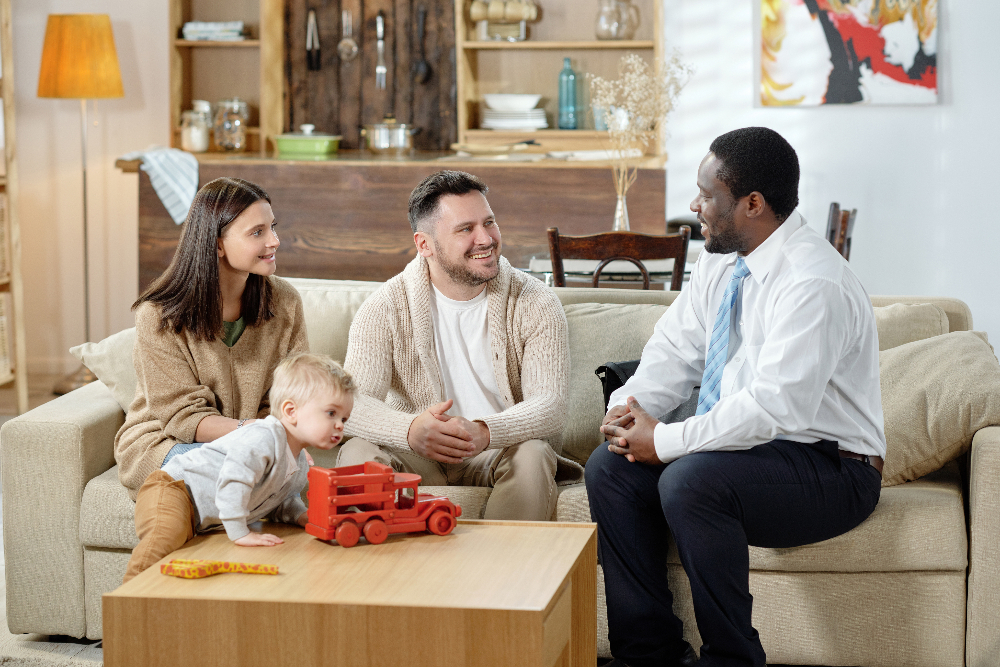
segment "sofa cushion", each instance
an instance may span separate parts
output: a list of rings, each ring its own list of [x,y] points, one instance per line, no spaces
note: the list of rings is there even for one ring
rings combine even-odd
[[[919,480],[883,489],[879,503],[870,517],[848,533],[815,544],[783,549],[750,547],[750,568],[757,571],[848,572],[931,571],[963,571],[967,565],[967,542],[960,475],[955,462]],[[591,521],[585,486],[581,484],[562,489],[557,506],[556,521]],[[680,563],[676,549],[671,541],[667,563]]]
[[[288,278],[288,282],[298,290],[303,302],[309,345],[312,352],[327,354],[342,364],[345,359],[350,325],[358,309],[365,300],[380,287],[382,283],[358,281],[337,281],[316,279]]]
[[[880,353],[880,372],[887,450],[883,479],[884,487],[919,478],[967,451],[976,432],[985,426],[1000,425],[1000,365],[983,332],[955,332],[910,343]]]
[[[137,382],[133,361],[133,350],[136,336],[134,327],[112,335],[97,343],[90,342],[71,348],[70,352],[89,369],[110,389],[116,401],[126,413],[135,395]]]
[[[948,316],[942,308],[931,303],[915,304],[896,304],[874,308],[880,351],[897,347],[907,343],[949,333]]]
[[[89,481],[85,488],[81,502],[80,537],[82,544],[86,547],[93,547],[117,549],[133,549],[139,541],[135,531],[134,517],[135,503],[129,498],[125,488],[118,479],[118,466],[113,467]]]
[[[645,344],[651,335],[656,323],[666,310],[667,306],[587,303],[565,305],[569,334],[570,361],[569,404],[567,425],[563,433],[562,455],[584,464],[590,454],[604,440],[599,431],[604,412],[601,382],[594,372],[599,366],[609,361],[621,361],[639,358]]]

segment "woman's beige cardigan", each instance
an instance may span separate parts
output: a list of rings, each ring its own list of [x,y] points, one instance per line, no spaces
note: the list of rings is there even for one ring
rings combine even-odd
[[[115,442],[115,457],[119,467],[119,479],[133,497],[149,473],[159,468],[168,451],[177,443],[192,443],[200,420],[212,414],[236,419],[262,418],[270,414],[267,396],[275,367],[288,353],[308,350],[302,302],[295,288],[281,278],[269,277],[273,288],[275,316],[270,320],[247,328],[231,349],[220,339],[205,342],[187,331],[177,334],[171,329],[160,329],[160,308],[145,302],[136,311],[136,340],[133,356],[137,378],[137,389],[124,424],[118,432]]]

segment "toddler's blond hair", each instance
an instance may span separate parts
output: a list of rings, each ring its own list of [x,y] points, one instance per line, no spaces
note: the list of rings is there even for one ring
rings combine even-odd
[[[280,362],[275,370],[269,396],[272,414],[279,415],[282,402],[290,401],[298,407],[304,405],[309,399],[322,390],[329,390],[343,396],[356,394],[356,386],[351,375],[338,363],[327,355],[305,352],[290,355]]]

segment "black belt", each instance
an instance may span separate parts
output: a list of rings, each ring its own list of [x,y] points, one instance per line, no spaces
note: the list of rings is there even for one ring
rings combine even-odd
[[[848,458],[862,461],[872,466],[881,474],[883,467],[883,459],[878,456],[871,456],[867,455],[840,449],[838,454],[843,458]]]

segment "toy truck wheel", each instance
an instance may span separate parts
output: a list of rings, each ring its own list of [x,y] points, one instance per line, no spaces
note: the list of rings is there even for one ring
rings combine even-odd
[[[363,533],[367,541],[371,544],[380,544],[384,542],[388,535],[388,530],[384,522],[378,519],[370,519],[365,525],[363,529]]]
[[[444,510],[436,510],[429,518],[427,524],[428,530],[432,533],[438,535],[447,535],[452,531],[456,523],[454,516]]]
[[[360,536],[360,532],[358,527],[353,521],[345,521],[336,528],[335,535],[336,542],[344,547],[351,547],[357,544]]]

